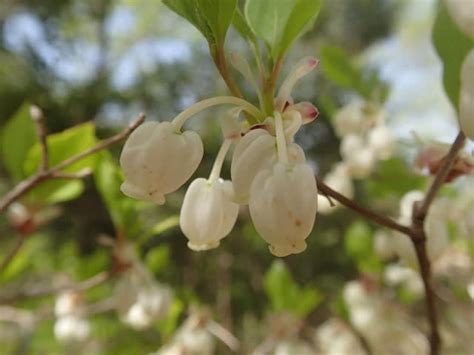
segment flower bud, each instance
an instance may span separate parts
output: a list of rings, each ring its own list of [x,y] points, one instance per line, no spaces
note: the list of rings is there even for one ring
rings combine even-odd
[[[203,156],[203,147],[202,142],[198,134],[192,131],[186,131],[182,133],[176,132],[174,125],[169,122],[147,122],[136,129],[130,136],[125,144],[120,157],[120,164],[124,172],[125,180],[121,187],[122,192],[130,197],[162,204],[166,201],[164,195],[175,191],[187,181],[197,168]]]
[[[230,200],[232,193],[232,186],[231,182],[218,179],[211,181],[202,178],[198,178],[192,182],[187,191],[182,206],[180,217],[180,225],[183,232],[189,240],[188,245],[191,249],[199,251],[211,249],[217,247],[222,239],[232,230],[237,218],[239,206]]]
[[[246,134],[239,142],[234,151],[231,168],[231,174],[235,197],[235,202],[244,204],[248,203],[250,187],[256,175],[261,171],[267,169],[271,169],[277,160],[276,138],[263,129],[255,129]],[[296,144],[292,143],[288,145],[289,163],[301,163],[305,161],[304,151]]]
[[[266,242],[270,244],[270,250],[272,254],[281,257],[300,252],[306,249],[305,240],[312,230],[315,220],[317,209],[317,186],[312,170],[307,164],[301,163],[291,167],[280,162],[275,164],[272,170],[267,169],[258,174],[252,184],[249,203],[250,213],[256,229]]]
[[[474,49],[472,49],[466,57],[463,63],[461,73],[461,83],[459,111],[460,125],[463,132],[467,137],[474,140]],[[472,25],[474,26],[474,18],[471,18]],[[471,16],[474,16],[474,8],[471,12]],[[471,6],[472,9],[474,6]],[[474,29],[473,32],[474,37]]]

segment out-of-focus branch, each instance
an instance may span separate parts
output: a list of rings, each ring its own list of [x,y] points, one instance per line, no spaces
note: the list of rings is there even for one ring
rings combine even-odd
[[[12,203],[41,183],[54,177],[59,173],[63,175],[62,170],[79,161],[99,151],[107,148],[115,144],[129,136],[145,119],[145,115],[143,113],[134,119],[126,129],[119,133],[97,144],[97,145],[63,161],[55,166],[43,171],[41,171],[31,176],[17,185],[0,200],[0,212],[2,212]]]
[[[77,283],[67,283],[60,285],[49,287],[31,285],[28,287],[24,287],[18,292],[5,292],[3,289],[0,295],[0,304],[7,304],[27,299],[47,296],[59,293],[66,290],[79,291],[84,291],[98,286],[108,281],[116,275],[116,271],[104,271],[95,275],[90,278]]]

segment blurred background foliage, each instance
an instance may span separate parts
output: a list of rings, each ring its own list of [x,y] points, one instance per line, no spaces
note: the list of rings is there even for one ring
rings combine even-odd
[[[100,238],[126,239],[135,245],[142,259],[158,280],[171,285],[177,297],[169,320],[147,331],[131,331],[110,312],[92,317],[94,335],[100,344],[101,354],[123,354],[146,353],[157,349],[183,317],[188,304],[197,303],[209,307],[216,319],[239,336],[249,317],[261,319],[270,311],[290,311],[316,325],[334,312],[346,316],[340,293],[343,285],[361,272],[380,273],[383,266],[373,255],[373,226],[343,208],[328,216],[319,216],[305,252],[276,262],[244,212],[239,216],[238,224],[217,250],[199,253],[189,250],[177,224],[180,205],[185,189],[171,195],[163,207],[126,199],[119,191],[122,176],[117,164],[120,147],[116,146],[71,167],[71,172],[87,167],[93,169],[93,176],[81,181],[54,181],[34,190],[22,201],[41,222],[34,226],[19,253],[0,277],[0,289],[7,293],[38,285],[54,285],[58,279],[83,280],[111,267],[111,249],[99,242]],[[34,172],[39,163],[39,149],[28,109],[31,102],[42,108],[45,115],[52,164],[86,149],[122,128],[142,110],[150,120],[169,120],[187,105],[204,98],[227,92],[210,59],[207,46],[194,28],[157,1],[137,0],[106,1],[78,0],[51,1],[3,0],[0,4],[0,118],[2,157],[0,164],[0,195],[5,194],[15,183]],[[326,1],[316,25],[299,40],[287,60],[288,65],[308,54],[324,59],[316,74],[299,85],[295,97],[313,102],[321,112],[319,119],[298,135],[297,139],[322,177],[340,157],[337,138],[330,123],[333,113],[354,93],[372,100],[384,101],[389,92],[373,67],[361,64],[359,55],[375,43],[391,36],[405,1],[380,0]],[[380,164],[372,180],[356,182],[356,200],[390,215],[397,215],[398,200],[406,191],[425,186],[426,179],[411,172],[404,159],[396,157]],[[0,337],[1,353],[60,353],[64,350],[54,339],[51,319],[19,338]],[[207,176],[220,144],[219,111],[213,111],[208,117],[191,123],[203,138],[206,154],[195,176]],[[24,231],[15,229],[3,213],[0,217],[0,254],[2,258],[15,245],[15,238]],[[52,303],[53,297],[15,300],[16,305],[30,309],[40,309]],[[106,283],[86,292],[87,301],[99,300],[110,296],[112,285]],[[228,50],[250,53],[233,30],[226,42]],[[223,173],[228,176],[228,164]]]

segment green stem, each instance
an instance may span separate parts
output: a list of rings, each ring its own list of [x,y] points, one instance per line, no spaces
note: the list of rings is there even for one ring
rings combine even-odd
[[[229,71],[225,54],[223,43],[218,45],[214,48],[210,47],[211,55],[218,70],[229,89],[234,96],[241,98],[242,96],[240,90]]]

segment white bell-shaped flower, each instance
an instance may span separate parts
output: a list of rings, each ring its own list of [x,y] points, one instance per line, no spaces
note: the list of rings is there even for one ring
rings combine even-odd
[[[350,134],[343,138],[340,149],[341,154],[351,176],[355,178],[364,178],[370,175],[374,168],[376,161],[374,151],[370,147],[365,144],[364,140],[360,135]]]
[[[460,103],[459,109],[460,125],[463,132],[467,137],[474,140],[474,49],[472,49],[466,57],[462,66],[461,75]],[[472,12],[474,13],[474,7],[471,3]]]
[[[233,194],[231,181],[225,181],[219,177],[221,171],[225,156],[231,144],[231,140],[225,140],[217,156],[209,178],[210,179],[199,178],[193,181],[190,185],[187,191],[182,205],[180,217],[180,226],[183,232],[189,241],[188,246],[192,249],[198,251],[211,249],[217,247],[222,239],[230,233],[236,221],[238,214],[239,206],[231,200]]]
[[[185,183],[195,171],[203,156],[203,144],[198,134],[192,131],[179,132],[174,124],[170,122],[147,122],[136,129],[130,136],[125,144],[120,157],[120,163],[125,175],[125,181],[121,187],[122,192],[130,197],[162,204],[166,201],[164,195],[175,191]]]
[[[237,203],[244,204],[248,203],[250,190],[251,185],[255,177],[260,171],[271,168],[278,160],[277,156],[276,139],[267,131],[263,129],[255,129],[247,133],[240,141],[234,150],[231,167],[231,174],[234,191],[234,198]],[[288,148],[289,162],[296,163],[304,162],[305,158],[303,150],[296,143],[290,143]]]
[[[275,255],[281,257],[301,252],[307,247],[305,241],[313,227],[317,210],[317,189],[315,177],[310,167],[306,163],[290,164],[288,160],[287,149],[280,113],[275,112],[275,117],[278,151],[278,162],[270,169],[263,170],[259,172],[252,183],[249,202],[250,213],[256,229],[265,241],[270,244],[270,251]]]
[[[184,200],[181,210],[180,219],[180,225],[183,232],[189,240],[188,244],[189,248],[199,251],[211,249],[217,247],[222,239],[230,233],[236,221],[238,214],[239,206],[230,200],[232,193],[232,182],[219,179],[211,182],[203,178],[198,178],[192,182],[187,191]]]

